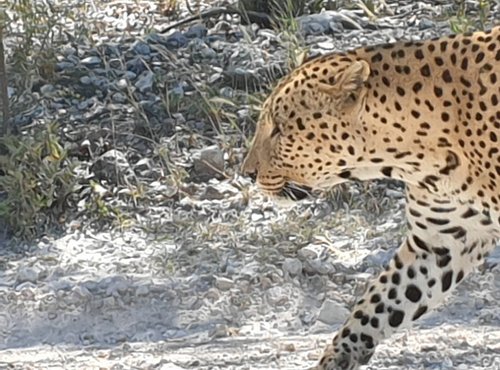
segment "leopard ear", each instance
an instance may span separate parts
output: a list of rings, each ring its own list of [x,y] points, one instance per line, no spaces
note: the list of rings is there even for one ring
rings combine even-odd
[[[360,60],[354,62],[348,67],[337,75],[333,83],[329,84],[323,83],[319,84],[319,90],[332,96],[337,101],[342,104],[350,100],[356,100],[365,83],[368,79],[370,74],[370,66],[365,60]]]

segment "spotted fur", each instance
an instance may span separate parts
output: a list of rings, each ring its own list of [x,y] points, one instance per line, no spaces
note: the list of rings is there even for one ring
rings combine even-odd
[[[323,370],[352,370],[369,361],[378,343],[402,327],[406,327],[439,304],[483,259],[495,246],[500,234],[500,26],[489,31],[444,37],[421,42],[402,42],[365,48],[323,56],[305,63],[282,80],[264,104],[254,140],[243,166],[243,172],[257,174],[257,184],[268,193],[277,194],[290,183],[323,189],[353,179],[360,180],[387,178],[402,180],[406,185],[408,235],[386,269],[372,282],[328,347],[316,368]]]

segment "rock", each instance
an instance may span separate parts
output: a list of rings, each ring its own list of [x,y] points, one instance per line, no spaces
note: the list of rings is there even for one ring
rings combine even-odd
[[[124,94],[120,93],[117,92],[112,95],[112,101],[115,103],[123,104],[124,103],[127,101],[127,97]]]
[[[75,68],[75,64],[71,62],[67,61],[63,61],[61,62],[56,63],[55,70],[56,72],[60,72]]]
[[[91,167],[91,170],[96,178],[100,180],[104,180],[111,184],[116,184],[132,174],[131,169],[125,154],[115,149],[111,149],[100,156]]]
[[[178,31],[176,31],[167,37],[167,39],[163,43],[167,48],[174,49],[180,48],[185,46],[188,42],[188,38]]]
[[[222,291],[226,291],[230,289],[234,286],[234,284],[233,280],[223,277],[216,277],[215,282],[215,286]]]
[[[27,282],[36,283],[39,277],[39,271],[33,268],[29,267],[21,267],[18,271],[16,280],[19,284]]]
[[[197,180],[202,181],[206,181],[213,178],[223,178],[224,166],[224,155],[222,151],[216,146],[210,146],[203,149],[199,152],[194,155],[193,158],[194,171],[193,175]]]
[[[324,34],[327,32],[328,28],[323,26],[319,23],[313,22],[303,22],[301,25],[301,31],[304,35],[308,36],[313,35],[319,35]]]
[[[56,92],[56,88],[51,84],[45,84],[47,85],[43,85],[40,89],[40,92],[46,97],[50,97],[54,95]]]
[[[139,296],[146,296],[151,293],[150,292],[149,286],[146,284],[141,284],[143,285],[139,285],[136,290],[136,294]]]
[[[323,41],[325,42],[321,42],[317,43],[317,46],[322,49],[327,50],[331,50],[335,49],[335,44],[330,41]]]
[[[287,272],[291,275],[299,275],[302,271],[302,262],[299,260],[295,258],[286,258],[283,264],[283,270]]]
[[[142,73],[147,69],[145,65],[143,60],[139,57],[135,57],[126,62],[126,66],[127,70],[132,72],[136,75],[140,75]]]
[[[304,271],[308,273],[309,274],[316,274],[325,275],[331,273],[335,271],[335,269],[331,262],[327,260],[323,260],[318,258],[316,259],[308,260],[304,262],[303,267],[304,267]]]
[[[83,85],[88,85],[92,82],[90,77],[88,76],[82,76],[80,79],[80,83],[85,84]]]
[[[225,198],[225,195],[215,187],[210,185],[208,185],[200,196],[200,200],[220,200]]]
[[[289,301],[289,297],[288,293],[281,287],[279,286],[276,286],[269,288],[266,293],[269,303],[274,306],[281,306],[288,302]]]
[[[97,56],[90,56],[81,60],[81,63],[86,66],[89,67],[96,67],[101,65],[102,59]]]
[[[196,24],[191,27],[184,34],[184,36],[191,39],[194,38],[202,38],[206,36],[208,31],[206,27],[202,24]]]
[[[120,78],[116,83],[116,87],[121,90],[127,90],[128,84],[128,83],[127,79],[123,78]]]
[[[148,92],[152,90],[154,78],[154,74],[150,71],[146,69],[139,77],[135,84],[135,85],[139,90],[142,93]]]
[[[151,47],[146,43],[140,40],[137,40],[131,47],[134,52],[141,55],[149,56],[151,53]]]
[[[429,19],[425,18],[423,18],[419,21],[418,26],[419,30],[424,30],[428,29],[433,28],[435,27],[435,23]]]
[[[340,325],[345,321],[349,314],[349,310],[338,302],[328,299],[324,301],[319,313],[317,320],[326,324],[331,325]]]

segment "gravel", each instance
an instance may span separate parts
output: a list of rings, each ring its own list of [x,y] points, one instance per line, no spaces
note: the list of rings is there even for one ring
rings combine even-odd
[[[370,19],[360,9],[339,9],[299,18],[297,36],[305,41],[301,47],[291,33],[240,25],[236,16],[223,16],[201,24],[191,24],[162,35],[159,31],[173,20],[160,14],[157,2],[103,2],[67,0],[60,2],[80,10],[92,38],[64,39],[57,45],[53,79],[34,81],[30,90],[16,83],[22,77],[14,71],[9,93],[15,100],[13,121],[19,131],[57,121],[63,145],[78,162],[79,185],[60,234],[48,231],[37,243],[12,245],[2,236],[0,252],[0,369],[270,369],[302,369],[314,364],[370,278],[385,265],[405,234],[404,193],[400,183],[375,181],[369,184],[351,184],[291,206],[277,205],[262,196],[247,178],[238,177],[238,169],[256,117],[255,98],[289,69],[290,49],[300,52],[307,46],[310,56],[370,44],[429,38],[449,33],[448,15],[456,11],[448,1],[389,1],[378,17]],[[381,344],[367,369],[447,370],[454,369],[500,369],[500,249],[496,249],[480,271],[463,282],[449,302],[420,321],[413,330],[402,331]],[[494,3],[488,16],[498,23],[500,7]],[[61,21],[70,31],[79,27],[74,18]],[[5,39],[8,55],[16,45],[14,37]],[[180,2],[179,20],[188,15],[184,2]],[[470,14],[477,14],[477,2],[468,2]],[[200,6],[206,9],[221,2],[207,1]]]

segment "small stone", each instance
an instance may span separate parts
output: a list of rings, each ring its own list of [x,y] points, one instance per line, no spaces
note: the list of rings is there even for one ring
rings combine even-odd
[[[191,39],[192,38],[202,38],[206,36],[208,31],[206,27],[202,24],[196,24],[191,27],[184,34],[184,36]]]
[[[332,42],[328,41],[324,41],[326,42],[321,42],[317,43],[317,46],[322,49],[327,50],[332,50],[336,47],[335,46]]]
[[[200,52],[201,57],[204,59],[213,59],[217,57],[217,53],[212,49],[208,47],[207,48],[203,48]]]
[[[287,272],[291,275],[297,275],[301,273],[302,271],[302,265],[301,261],[295,258],[285,258],[285,260],[283,264],[283,270]]]
[[[121,93],[114,93],[112,96],[112,101],[115,103],[123,104],[124,103],[128,100],[127,99],[125,95]]]
[[[251,218],[252,222],[257,222],[263,219],[265,217],[260,213],[252,213]]]
[[[141,57],[135,57],[127,61],[126,64],[127,71],[133,72],[136,76],[141,74],[142,73],[147,70],[147,69],[144,62]]]
[[[228,336],[229,332],[229,328],[224,324],[217,324],[214,329],[213,328],[209,334],[209,336],[212,338],[223,338]]]
[[[56,91],[54,85],[50,84],[45,84],[47,85],[43,85],[40,89],[40,91],[45,97],[49,97],[54,95]]]
[[[269,303],[273,305],[274,306],[281,306],[288,302],[289,301],[289,297],[288,293],[281,287],[279,286],[275,286],[270,288],[266,292]]]
[[[76,53],[76,49],[68,45],[66,46],[64,46],[62,50],[62,54],[67,57],[71,55],[75,55]]]
[[[188,38],[181,33],[177,31],[170,35],[169,35],[164,43],[167,48],[174,49],[179,48],[185,46],[188,42]]]
[[[208,180],[212,178],[222,178],[224,170],[224,155],[223,151],[216,146],[210,146],[203,149],[198,153],[193,156],[194,172],[194,177],[200,181],[204,181]]]
[[[149,289],[148,285],[144,284],[142,285],[141,285],[137,288],[136,293],[139,296],[146,296],[150,293],[150,289]]]
[[[220,200],[225,198],[225,195],[216,188],[214,186],[208,185],[200,196],[200,200]]]
[[[344,306],[337,302],[332,300],[328,299],[324,301],[317,319],[319,321],[329,325],[338,325],[343,323],[348,316],[349,312]]]
[[[117,88],[119,88],[121,90],[126,90],[128,86],[128,82],[127,79],[123,78],[121,79],[119,79],[116,83]]]
[[[80,82],[85,85],[89,85],[92,81],[90,77],[88,76],[83,76],[80,78]]]
[[[226,291],[230,289],[234,286],[234,284],[233,280],[223,277],[216,277],[215,284],[216,287],[222,291]]]
[[[101,59],[97,56],[90,56],[81,60],[81,63],[86,66],[89,67],[95,67],[101,64]]]
[[[335,269],[331,262],[327,260],[323,260],[318,258],[316,259],[308,260],[304,262],[304,269],[307,273],[312,274],[316,274],[325,275],[331,273],[335,271]]]
[[[138,54],[145,55],[149,55],[151,54],[151,50],[150,46],[146,43],[140,40],[137,40],[132,46],[133,51],[137,53]]]
[[[39,277],[39,271],[33,268],[29,267],[21,267],[18,271],[17,275],[17,279],[16,279],[19,284],[22,283],[27,282],[36,283]]]
[[[114,149],[113,149],[106,152],[99,157],[92,166],[91,169],[97,179],[101,180],[105,180],[112,184],[116,184],[118,181],[122,181],[125,177],[125,176],[130,175],[131,171],[130,166],[126,157],[124,153]]]
[[[55,70],[57,72],[59,72],[67,70],[75,67],[75,64],[71,62],[67,61],[64,61],[56,63]]]
[[[429,19],[425,18],[422,18],[418,24],[419,30],[424,30],[428,29],[433,28],[435,27],[435,23]]]
[[[154,78],[154,74],[150,71],[146,69],[139,77],[135,85],[139,90],[142,93],[148,92],[152,90]]]

